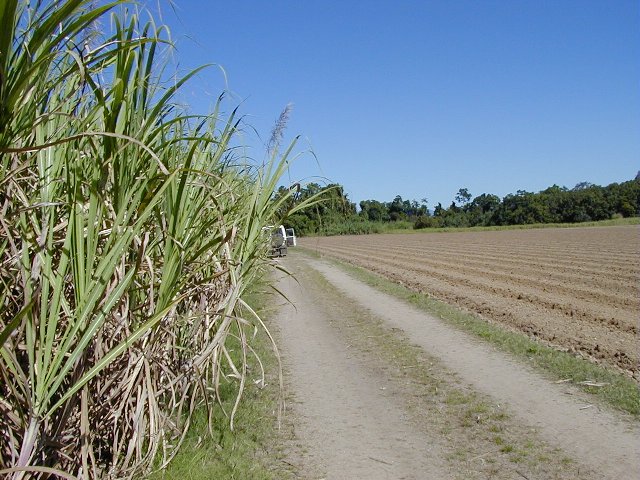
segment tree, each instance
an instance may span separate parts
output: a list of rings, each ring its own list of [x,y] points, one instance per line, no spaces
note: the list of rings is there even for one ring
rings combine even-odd
[[[576,222],[607,219],[615,215],[627,217],[640,215],[640,178],[602,187],[586,182],[581,182],[571,189],[555,185],[537,193],[520,190],[501,199],[495,195],[484,193],[472,199],[467,188],[460,188],[448,209],[439,203],[435,206],[432,218],[429,214],[426,197],[420,201],[403,199],[399,194],[390,202],[382,202],[375,200],[364,200],[359,203],[360,212],[356,214],[356,205],[350,201],[342,186],[335,184],[324,187],[314,183],[302,187],[294,185],[298,190],[297,194],[283,205],[283,210],[287,212],[294,203],[319,194],[322,201],[305,210],[294,215],[287,220],[301,235],[317,233],[327,234],[368,233],[376,229],[370,222],[387,222],[406,220],[414,221],[414,228],[453,227],[527,224],[536,223]],[[281,187],[275,195],[284,196],[294,187]]]
[[[580,182],[574,186],[573,191],[579,191],[588,189],[593,187],[594,186],[592,183],[584,181],[585,182]]]
[[[392,202],[388,204],[388,208],[390,219],[393,221],[397,221],[406,218],[405,207],[404,202],[401,196],[397,195]]]
[[[423,197],[421,200],[421,205],[424,207],[425,215],[429,216],[428,204],[428,200],[427,197]]]
[[[455,197],[455,200],[459,203],[463,205],[467,204],[471,199],[472,197],[467,188],[460,188],[458,192]]]
[[[490,194],[482,194],[482,195],[475,197],[471,203],[465,205],[464,209],[467,214],[467,219],[470,226],[486,226],[492,224],[491,218],[494,213],[500,206],[500,199],[498,196]]]
[[[493,212],[499,207],[500,203],[500,198],[496,195],[483,193],[483,194],[474,198],[470,205],[470,210],[477,210],[481,213]]]
[[[630,217],[640,215],[640,178],[618,184],[616,183],[611,184],[604,189],[604,193],[611,211],[616,214],[626,217]]]
[[[378,222],[379,221],[389,221],[390,219],[389,212],[386,204],[376,200],[366,200],[360,202],[360,215],[366,219],[366,220]]]

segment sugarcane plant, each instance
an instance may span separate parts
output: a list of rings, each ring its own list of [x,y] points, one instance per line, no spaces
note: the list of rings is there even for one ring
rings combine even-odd
[[[131,478],[167,464],[180,446],[195,408],[216,409],[216,390],[221,381],[234,377],[241,397],[251,332],[262,323],[243,299],[247,288],[269,267],[263,226],[273,222],[285,199],[272,195],[292,156],[293,145],[281,153],[274,147],[265,166],[237,158],[233,145],[241,122],[235,111],[223,115],[223,97],[209,116],[194,116],[176,101],[176,93],[198,70],[167,83],[167,64],[159,60],[159,52],[171,46],[167,30],[151,21],[141,22],[138,10],[119,1],[95,4],[88,0],[45,1],[2,0],[0,8],[0,474],[15,478]],[[226,350],[225,341],[232,330],[245,348],[238,366]],[[110,27],[101,30],[99,22],[107,19]]]

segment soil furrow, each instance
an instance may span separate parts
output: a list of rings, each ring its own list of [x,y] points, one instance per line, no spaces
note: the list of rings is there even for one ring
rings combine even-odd
[[[635,314],[640,308],[640,300],[638,287],[627,284],[602,284],[602,280],[596,274],[587,280],[577,276],[555,274],[547,270],[536,269],[535,266],[523,264],[519,265],[512,265],[508,269],[501,262],[491,263],[479,261],[468,261],[465,256],[452,257],[447,253],[438,256],[420,255],[410,255],[402,256],[395,247],[392,251],[381,248],[366,248],[367,254],[374,254],[377,259],[390,259],[394,261],[400,258],[412,258],[426,270],[427,266],[436,271],[444,269],[448,271],[457,271],[466,276],[484,277],[489,276],[497,281],[505,281],[510,284],[515,283],[533,288],[544,292],[551,291],[556,294],[562,292],[571,297],[591,302],[595,300],[599,304],[606,304],[616,307],[622,307],[626,310],[633,312],[633,325],[635,322]],[[337,254],[351,254],[356,255],[362,252],[362,247],[334,246],[326,248],[325,252],[333,252]],[[511,268],[522,267],[517,273]],[[578,284],[589,288],[577,288]]]
[[[477,269],[461,268],[451,263],[418,259],[411,261],[403,260],[395,255],[385,257],[377,253],[376,262],[392,267],[402,267],[408,272],[413,272],[420,275],[436,277],[451,285],[463,285],[469,289],[483,291],[509,299],[515,302],[527,302],[540,305],[550,310],[560,311],[567,316],[577,316],[594,323],[607,325],[612,331],[617,329],[634,334],[637,333],[637,302],[611,300],[610,296],[597,296],[583,290],[567,288],[561,285],[522,280],[519,275],[497,275]],[[372,256],[353,253],[343,257],[357,259],[361,262],[368,262]],[[326,250],[337,255],[342,255],[336,248]],[[558,294],[564,291],[564,295]]]
[[[547,273],[557,271],[578,277],[612,281],[612,288],[627,288],[631,285],[635,285],[640,278],[640,267],[637,256],[631,260],[622,262],[616,267],[610,260],[599,263],[592,258],[585,257],[578,260],[566,261],[566,257],[562,258],[551,258],[545,249],[545,256],[535,255],[525,256],[509,250],[504,247],[497,248],[498,254],[491,254],[487,247],[453,249],[447,244],[432,246],[420,246],[415,248],[407,247],[395,242],[392,246],[377,243],[365,244],[362,238],[356,238],[350,243],[349,248],[356,249],[366,248],[371,251],[382,252],[389,251],[391,247],[395,252],[402,253],[414,258],[434,257],[476,261],[487,266],[491,265],[495,268],[504,268],[508,265],[514,268],[520,268]],[[347,247],[338,243],[334,246]],[[327,242],[327,246],[331,246],[332,242]]]
[[[470,311],[501,323],[558,348],[577,352],[597,362],[616,367],[632,375],[638,375],[638,362],[636,348],[636,337],[634,333],[621,331],[613,325],[595,322],[585,329],[585,318],[571,315],[560,311],[548,310],[542,316],[539,304],[523,303],[514,310],[513,301],[506,301],[504,296],[491,290],[465,289],[463,285],[445,277],[439,278],[422,274],[410,275],[405,268],[382,266],[378,260],[374,263],[351,256],[338,258],[378,273],[420,293],[427,293],[436,299],[461,306]]]
[[[301,244],[321,253],[332,255],[372,270],[418,291],[427,292],[434,297],[463,307],[493,321],[507,325],[563,349],[575,350],[597,361],[639,374],[637,340],[639,302],[637,273],[640,254],[640,237],[636,226],[495,232],[380,235],[302,239]],[[471,262],[465,248],[473,244],[475,251]],[[632,262],[628,256],[636,252]],[[420,250],[421,244],[429,247]]]

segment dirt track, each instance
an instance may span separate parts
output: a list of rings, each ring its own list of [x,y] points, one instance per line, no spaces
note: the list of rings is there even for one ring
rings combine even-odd
[[[612,227],[411,234],[329,237],[301,239],[300,244],[315,251],[367,268],[415,290],[459,306],[512,329],[524,332],[558,348],[577,352],[596,361],[618,367],[640,380],[638,342],[638,314],[640,310],[640,236],[637,226]]]
[[[300,269],[294,267],[297,277],[306,283],[303,287],[290,277],[279,282],[279,288],[293,303],[284,307],[279,320],[280,341],[286,366],[290,373],[287,383],[294,391],[296,402],[302,403],[297,409],[299,423],[295,428],[302,446],[299,457],[293,460],[301,469],[301,479],[326,479],[448,478],[445,472],[437,439],[416,429],[395,403],[392,390],[386,391],[387,378],[372,375],[356,357],[354,350],[345,341],[338,341],[332,323],[340,318],[340,311],[333,319],[316,296],[311,293],[309,278],[304,278]]]
[[[275,324],[288,376],[286,385],[293,391],[298,447],[291,461],[300,467],[300,479],[383,479],[473,478],[606,479],[635,478],[639,475],[640,432],[638,425],[596,408],[585,408],[589,401],[567,385],[555,385],[502,354],[391,297],[377,292],[326,263],[295,254],[283,261],[300,281],[283,277],[278,287],[294,303],[284,307]],[[482,410],[465,400],[458,405],[460,394],[456,389],[476,390],[486,400]],[[396,361],[404,348],[415,348],[427,355],[406,365],[407,358]],[[398,341],[405,346],[384,352],[385,346]],[[372,327],[378,321],[382,326],[377,330]]]

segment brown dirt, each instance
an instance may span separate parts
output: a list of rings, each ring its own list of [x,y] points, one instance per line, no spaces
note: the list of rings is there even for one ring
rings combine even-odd
[[[367,286],[332,265],[296,253],[282,262],[297,278],[281,277],[277,287],[293,303],[284,305],[273,326],[282,351],[287,387],[295,400],[289,407],[297,437],[289,459],[303,479],[413,479],[436,478],[459,479],[605,479],[636,478],[639,474],[640,433],[637,423],[592,405],[586,395],[565,384],[555,384],[503,354],[396,299]]]
[[[640,308],[640,236],[637,226],[583,228],[377,235],[310,238],[299,239],[302,246],[371,270],[415,290],[463,308],[561,349],[572,351],[598,362],[617,367],[639,379],[638,323]]]

